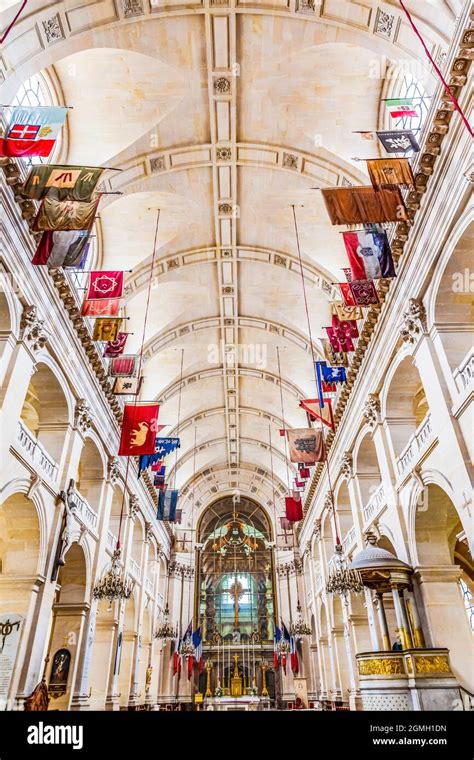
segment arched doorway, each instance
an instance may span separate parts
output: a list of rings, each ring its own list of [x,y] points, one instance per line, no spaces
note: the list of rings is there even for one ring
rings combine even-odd
[[[50,658],[47,679],[51,700],[49,706],[50,710],[68,710],[74,689],[78,660],[87,612],[90,605],[86,602],[87,578],[86,562],[83,548],[77,543],[73,543],[65,556],[65,564],[60,569],[57,582],[58,589],[53,606],[51,634],[49,649]]]
[[[419,594],[421,598],[419,606],[428,646],[449,648],[452,670],[460,682],[472,691],[473,687],[472,657],[473,647],[469,615],[466,605],[466,590],[472,595],[474,588],[474,571],[473,562],[466,535],[457,511],[447,493],[437,485],[429,484],[424,493],[422,507],[417,509],[415,516],[415,548],[418,563],[415,572]]]
[[[411,437],[426,419],[429,412],[429,408],[422,381],[417,368],[414,364],[412,356],[406,356],[397,367],[391,381],[386,400],[385,411],[385,420],[388,427],[394,458],[396,460],[401,460]]]

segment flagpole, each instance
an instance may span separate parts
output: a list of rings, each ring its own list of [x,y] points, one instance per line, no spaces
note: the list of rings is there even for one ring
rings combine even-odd
[[[317,388],[316,361],[314,350],[306,291],[304,274],[301,253],[297,223],[295,205],[292,203],[292,209],[294,224],[297,249],[299,261],[305,310],[307,321],[310,345],[312,358],[313,369]],[[329,490],[332,507],[336,546],[340,545],[340,540],[337,522],[333,491],[330,473],[330,469],[327,454],[326,444],[324,438],[324,424],[321,417],[320,419],[321,433],[323,440]],[[320,406],[322,406],[323,398],[320,398]]]

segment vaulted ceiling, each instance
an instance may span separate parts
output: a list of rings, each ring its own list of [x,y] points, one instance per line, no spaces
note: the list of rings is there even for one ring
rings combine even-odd
[[[234,489],[265,502],[272,498],[271,470],[282,494],[290,470],[278,428],[307,424],[298,399],[316,395],[291,206],[296,207],[315,353],[320,353],[321,326],[328,323],[332,286],[346,262],[338,231],[330,226],[317,187],[368,182],[359,158],[379,155],[376,142],[364,142],[354,130],[373,130],[386,124],[382,105],[390,63],[416,62],[428,93],[434,86],[419,44],[407,24],[397,0],[381,3],[371,0],[241,0],[207,0],[203,3],[159,0],[73,0],[53,3],[32,0],[1,51],[0,70],[5,77],[3,98],[13,96],[21,82],[39,70],[47,70],[63,102],[73,107],[68,116],[66,162],[105,165],[123,170],[105,173],[105,187],[124,194],[105,196],[99,209],[100,266],[129,269],[126,304],[132,351],[140,350],[157,213],[160,208],[156,262],[145,334],[144,399],[160,399],[164,434],[176,433],[179,409],[181,442],[175,481],[189,499],[195,469],[197,503]],[[459,0],[407,0],[434,54],[445,52],[460,6]],[[236,363],[225,361],[224,344],[243,347]],[[19,5],[3,0],[2,28]],[[283,406],[282,414],[277,348],[280,354]]]

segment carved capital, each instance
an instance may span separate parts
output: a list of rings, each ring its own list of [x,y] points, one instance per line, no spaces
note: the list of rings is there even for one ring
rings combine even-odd
[[[363,414],[369,425],[373,430],[380,421],[380,402],[377,394],[370,393],[364,405]]]
[[[154,533],[153,526],[150,522],[146,522],[145,525],[145,543],[150,543],[150,542],[153,537]]]
[[[400,334],[404,342],[413,345],[420,338],[422,334],[427,332],[426,311],[424,305],[420,300],[411,298],[408,302],[408,305],[402,316],[402,322],[400,326]]]
[[[313,535],[317,542],[321,539],[321,520],[317,519],[314,523]]]
[[[328,491],[326,494],[324,501],[324,506],[330,514],[333,510],[334,506],[334,499],[332,491]]]
[[[348,478],[352,476],[353,472],[353,456],[351,451],[345,451],[342,456],[340,462],[340,469],[342,474]]]
[[[83,433],[87,432],[87,430],[91,427],[92,421],[92,417],[89,406],[84,398],[81,398],[76,401],[74,420],[75,427],[79,429]]]
[[[32,351],[38,351],[44,348],[49,338],[49,334],[44,325],[44,320],[39,318],[37,307],[33,305],[28,305],[24,307],[21,320],[22,338]]]
[[[119,460],[116,456],[111,456],[108,460],[108,468],[107,470],[108,478],[113,484],[119,479],[120,475],[120,467]]]
[[[138,514],[139,510],[139,501],[138,497],[134,494],[130,496],[128,513],[131,518],[133,518]]]

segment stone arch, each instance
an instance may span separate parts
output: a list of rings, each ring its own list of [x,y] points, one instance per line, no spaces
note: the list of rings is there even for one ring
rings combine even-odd
[[[341,540],[345,537],[347,533],[353,525],[353,516],[351,506],[351,499],[346,479],[341,481],[335,495],[335,502],[336,512]]]
[[[15,587],[14,580],[15,576],[36,576],[41,566],[41,526],[37,508],[33,500],[29,499],[24,493],[16,492],[7,497],[0,506],[0,572],[5,581],[11,576],[12,582],[11,594],[8,586],[2,586],[2,607],[9,599],[18,605],[22,590]],[[29,601],[30,595],[29,590],[26,597],[23,602]]]
[[[415,569],[416,587],[428,645],[435,647],[447,647],[450,651],[450,657],[453,671],[459,680],[472,690],[471,664],[472,637],[459,583],[461,577],[474,592],[474,565],[466,534],[461,523],[459,514],[452,500],[444,489],[432,482],[425,486],[423,506],[415,512],[415,548],[417,565]]]
[[[75,480],[77,489],[93,510],[97,513],[99,512],[104,486],[106,469],[105,456],[100,442],[94,434],[88,434],[85,439],[78,464],[78,467]]]
[[[357,446],[354,450],[354,470],[359,488],[361,497],[362,504],[366,506],[371,497],[380,485],[382,478],[376,449],[371,432],[368,429],[365,434],[359,441]]]
[[[129,699],[132,686],[131,681],[133,670],[133,664],[135,649],[137,642],[137,625],[138,597],[136,588],[130,598],[126,601],[123,624],[119,679],[120,705],[122,708],[128,706]]]
[[[393,367],[390,380],[387,378],[386,390],[384,396],[382,415],[390,433],[390,439],[395,459],[399,458],[411,437],[429,412],[428,402],[419,372],[411,356],[406,356]]]
[[[437,286],[432,295],[431,315],[445,353],[451,371],[458,369],[466,358],[471,355],[473,338],[472,315],[472,303],[474,284],[471,272],[472,252],[474,248],[474,221],[470,221],[459,237],[448,260],[443,267],[441,275],[438,279]]]
[[[60,465],[68,427],[72,422],[72,401],[69,389],[62,376],[51,362],[43,357],[36,366],[36,370],[30,381],[20,415],[20,420],[52,460],[54,464]]]

